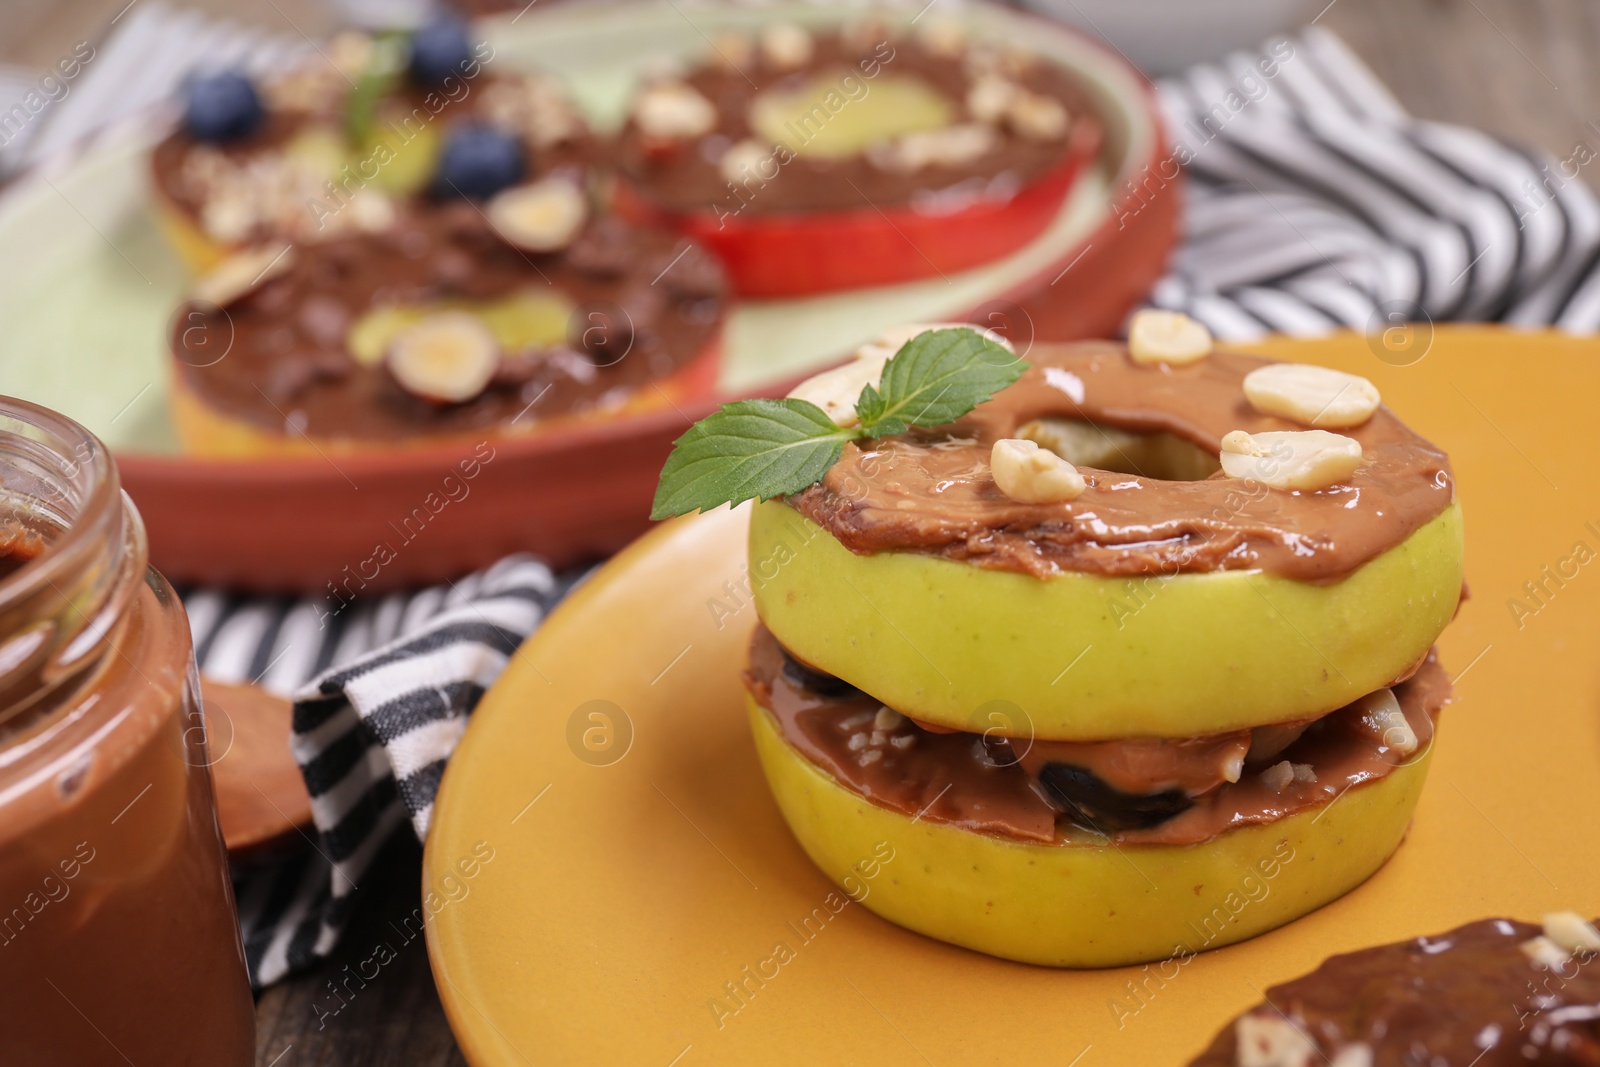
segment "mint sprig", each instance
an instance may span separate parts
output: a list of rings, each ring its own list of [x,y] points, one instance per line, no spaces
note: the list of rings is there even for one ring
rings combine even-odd
[[[677,440],[662,473],[651,512],[655,520],[718,506],[797,493],[818,481],[838,459],[846,442],[903,433],[911,426],[931,427],[953,422],[1019,378],[1028,365],[1005,347],[969,327],[925,331],[907,342],[886,363],[877,385],[865,385],[856,403],[859,426],[838,427],[819,406],[800,399],[746,400],[728,404],[696,423]]]

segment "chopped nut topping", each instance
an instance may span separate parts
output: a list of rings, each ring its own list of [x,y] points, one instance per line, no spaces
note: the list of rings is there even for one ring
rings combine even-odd
[[[639,95],[634,106],[634,119],[641,131],[651,137],[674,140],[695,138],[711,131],[716,126],[717,112],[712,102],[690,85],[679,81],[663,81],[650,86]]]
[[[713,61],[736,71],[741,70],[749,65],[755,54],[755,45],[751,38],[745,33],[735,30],[722,30],[713,35],[711,39]]]
[[[1245,1014],[1236,1021],[1235,1032],[1237,1043],[1236,1067],[1310,1067],[1316,1052],[1315,1045],[1305,1033],[1288,1020],[1275,1015]]]
[[[1412,755],[1420,747],[1417,735],[1407,720],[1392,689],[1384,688],[1368,695],[1353,703],[1365,727],[1390,750],[1403,757]]]
[[[1213,347],[1213,340],[1209,330],[1201,323],[1180,312],[1144,308],[1132,317],[1129,328],[1129,353],[1134,362],[1144,364],[1157,363],[1183,365],[1195,362],[1209,355]]]
[[[1263,413],[1281,416],[1312,427],[1337,429],[1358,426],[1369,420],[1380,404],[1380,393],[1369,379],[1318,366],[1284,363],[1266,366],[1251,372],[1243,381],[1244,392],[1254,408]]]
[[[1293,766],[1289,761],[1285,760],[1271,766],[1261,773],[1260,777],[1263,783],[1276,792],[1281,792],[1296,780]]]
[[[858,761],[861,766],[866,766],[883,759],[883,753],[881,749],[874,748],[863,752]]]
[[[484,86],[483,109],[490,122],[509,133],[522,137],[536,148],[545,148],[573,139],[585,131],[585,123],[561,83],[552,77],[537,72],[493,79]]]
[[[291,247],[284,243],[243,250],[229,256],[193,283],[190,293],[190,299],[223,308],[258,288],[266,282],[283,274],[293,265],[295,257]]]
[[[1291,767],[1294,781],[1298,783],[1315,783],[1317,778],[1313,768],[1310,764],[1302,763],[1292,763]]]
[[[868,159],[881,169],[903,172],[912,172],[930,166],[958,167],[969,163],[992,151],[998,143],[998,134],[992,127],[981,123],[965,123],[929,130],[912,132],[893,140],[872,145],[867,150]]]
[[[719,162],[719,171],[724,178],[731,182],[738,182],[746,179],[753,174],[759,177],[760,166],[774,153],[772,148],[752,139],[745,139],[734,144],[728,149]]]
[[[431,315],[396,334],[387,355],[387,362],[392,375],[406,391],[423,399],[445,403],[461,403],[478,396],[489,384],[500,362],[498,345],[493,335],[480,319],[464,312],[450,311]]]
[[[967,94],[966,103],[969,113],[977,120],[988,123],[998,123],[1004,118],[1013,100],[1019,94],[1019,86],[1009,79],[997,74],[985,73],[977,76]]]
[[[864,732],[858,732],[851,735],[846,744],[847,749],[851,751],[860,751],[864,749],[868,746],[869,740],[868,735]]]
[[[1360,463],[1363,454],[1359,442],[1351,438],[1321,430],[1265,432],[1253,435],[1235,430],[1222,438],[1220,458],[1223,472],[1228,477],[1252,480],[1277,489],[1315,491],[1346,481]]]
[[[1021,503],[1034,504],[1066,502],[1077,498],[1086,490],[1087,484],[1076,468],[1064,459],[1033,441],[1018,439],[1003,439],[995,443],[991,451],[991,467],[996,484],[1007,497]]]
[[[1592,953],[1600,952],[1600,930],[1576,912],[1564,911],[1545,915],[1543,921],[1544,935],[1569,953],[1587,952]]]
[[[1005,114],[1007,122],[1016,133],[1027,139],[1037,141],[1049,141],[1058,139],[1066,134],[1069,124],[1069,116],[1065,107],[1056,99],[1047,95],[1022,91],[1015,94],[1009,102]]]
[[[1373,1067],[1374,1061],[1373,1051],[1370,1046],[1364,1043],[1355,1043],[1347,1046],[1333,1057],[1328,1067]]]
[[[873,723],[875,730],[891,733],[898,729],[906,721],[904,716],[885,706],[879,709],[874,718]]]
[[[919,28],[917,35],[924,48],[933,54],[948,58],[960,56],[966,49],[968,44],[968,32],[965,26],[959,21],[947,18],[931,18]]]
[[[1523,952],[1533,962],[1550,970],[1556,970],[1565,966],[1571,954],[1547,935],[1540,935],[1522,943],[1520,947]]]
[[[781,22],[765,26],[760,33],[760,45],[762,53],[767,62],[782,69],[791,69],[801,67],[810,61],[814,53],[815,45],[811,34],[804,28],[793,23]]]
[[[588,203],[583,191],[565,178],[551,177],[536,182],[507,189],[496,195],[488,205],[488,216],[495,229],[508,243],[523,250],[542,253],[557,251],[568,246],[582,228],[588,216]]]
[[[916,743],[917,739],[916,735],[908,733],[894,736],[890,738],[890,745],[898,750],[906,750]]]

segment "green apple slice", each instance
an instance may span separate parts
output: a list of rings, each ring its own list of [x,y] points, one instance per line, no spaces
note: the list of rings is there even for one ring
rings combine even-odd
[[[753,507],[749,543],[752,586],[759,615],[778,640],[804,661],[861,688],[894,709],[934,724],[982,733],[985,706],[1002,699],[1023,708],[1040,739],[1091,740],[1140,736],[1189,737],[1319,716],[1389,684],[1422,657],[1455,613],[1464,578],[1461,515],[1455,503],[1396,546],[1334,583],[1317,585],[1250,570],[1127,578],[1068,572],[1042,579],[909,551],[855,555],[820,527],[778,500]]]
[[[440,311],[464,311],[480,319],[494,337],[501,351],[511,353],[556,346],[566,340],[569,319],[576,305],[564,294],[546,289],[524,290],[495,301],[439,301],[422,304],[386,306],[371,309],[352,325],[346,337],[347,349],[357,362],[370,367],[382,362],[396,334]]]
[[[1110,967],[1190,955],[1255,936],[1301,917],[1348,892],[1375,872],[1401,844],[1426,777],[1431,746],[1377,781],[1350,788],[1337,802],[1231,831],[1198,845],[1114,845],[1086,833],[1056,844],[1025,843],[915,818],[875,805],[818,768],[784,740],[769,712],[747,697],[748,716],[761,764],[782,814],[804,850],[821,871],[871,911],[913,931],[1002,958],[1054,967]],[[867,879],[862,867],[887,875]]]
[[[748,119],[756,136],[770,144],[783,144],[796,154],[821,158],[841,158],[858,154],[870,145],[915,132],[937,129],[950,125],[955,116],[955,105],[947,96],[922,79],[909,75],[883,75],[870,82],[842,68],[820,73],[798,86],[766,90],[753,98]]]

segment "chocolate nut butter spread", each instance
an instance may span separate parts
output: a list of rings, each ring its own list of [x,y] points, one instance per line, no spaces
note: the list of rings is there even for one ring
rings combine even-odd
[[[1065,69],[1011,47],[959,40],[940,42],[864,26],[853,32],[808,34],[797,27],[786,28],[809,39],[790,57],[767,41],[720,40],[710,62],[689,73],[682,83],[706,110],[705,121],[689,129],[652,131],[644,97],[618,138],[618,165],[625,182],[666,211],[758,215],[866,209],[911,204],[935,214],[983,200],[1005,200],[1061,165],[1076,137],[1095,137],[1088,96]],[[1029,113],[1050,115],[1048,128],[1016,118]],[[746,162],[737,158],[748,147],[753,148]]]
[[[1213,464],[1225,435],[1303,429],[1299,424],[1255,410],[1244,396],[1243,378],[1268,361],[1220,351],[1187,366],[1135,363],[1121,344],[1090,342],[1035,346],[1026,357],[1031,366],[1020,380],[952,426],[848,445],[822,481],[788,498],[789,504],[859,555],[890,550],[919,552],[1042,577],[1065,571],[1118,576],[1258,569],[1303,582],[1334,582],[1397,544],[1445,510],[1455,497],[1449,458],[1381,406],[1363,425],[1340,431],[1361,444],[1361,463],[1347,482],[1319,491],[1284,491],[1218,474]],[[1106,459],[1083,465],[1089,489],[1069,503],[1021,504],[1000,493],[989,471],[993,442],[1019,436],[1019,428],[1041,418],[1085,421],[1111,435]],[[1181,478],[1160,466],[1184,466]]]
[[[753,698],[774,717],[786,742],[845,786],[879,806],[928,820],[1019,840],[1052,843],[1113,839],[1119,844],[1186,845],[1201,843],[1237,827],[1272,821],[1326,804],[1347,790],[1383,778],[1407,761],[1353,704],[1315,721],[1208,738],[1122,741],[1073,744],[923,728],[859,689],[810,669],[790,658],[764,626],[756,627],[745,682]],[[1452,687],[1443,669],[1431,654],[1393,691],[1410,732],[1407,748],[1417,753],[1427,749]],[[1288,780],[1276,780],[1268,765],[1285,768]]]
[[[1548,946],[1548,955],[1527,950],[1544,938],[1537,924],[1497,918],[1472,922],[1445,933],[1330,957],[1312,973],[1267,989],[1264,1004],[1225,1029],[1191,1067],[1230,1067],[1267,1060],[1247,1055],[1241,1046],[1272,1047],[1278,1056],[1269,1062],[1289,1064],[1365,1064],[1377,1067],[1413,1065],[1475,1065],[1479,1067],[1587,1067],[1600,1063],[1600,955],[1591,949]]]
[[[172,342],[179,383],[212,409],[270,432],[326,438],[382,439],[495,430],[521,432],[551,418],[615,409],[710,351],[721,325],[723,281],[719,267],[699,246],[610,218],[593,219],[557,254],[525,253],[503,241],[478,205],[459,200],[403,215],[385,233],[343,235],[286,258],[289,266],[225,308],[191,303],[174,318]],[[473,307],[486,317],[540,320],[543,342],[503,352],[485,389],[463,403],[436,403],[405,390],[377,352],[359,351],[362,323],[380,315],[427,307]]]
[[[254,1062],[254,1014],[210,779],[187,621],[172,588],[146,567],[142,525],[120,490],[108,456],[87,432],[39,408],[0,400],[0,991],[0,1064],[84,1067],[121,1063],[240,1067]]]

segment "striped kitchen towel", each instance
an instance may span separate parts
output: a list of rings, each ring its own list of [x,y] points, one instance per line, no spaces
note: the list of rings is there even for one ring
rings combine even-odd
[[[1153,304],[1189,312],[1226,340],[1248,341],[1271,331],[1309,337],[1344,327],[1375,334],[1406,321],[1486,320],[1590,333],[1600,326],[1600,205],[1578,172],[1600,155],[1600,126],[1593,145],[1581,142],[1561,161],[1470,129],[1413,119],[1338,37],[1316,26],[1294,36],[1196,68],[1159,85],[1172,143],[1167,162],[1119,192],[1137,209],[1180,164],[1188,177],[1185,234],[1171,272],[1152,293]]]
[[[1336,36],[1313,28],[1161,83],[1172,146],[1167,162],[1114,194],[1124,212],[1162,191],[1180,165],[1188,177],[1185,233],[1170,274],[1155,287],[1152,303],[1188,311],[1225,340],[1248,340],[1273,331],[1308,336],[1345,326],[1375,333],[1406,320],[1478,319],[1590,332],[1600,325],[1600,204],[1575,170],[1600,154],[1580,145],[1562,162],[1468,129],[1412,119]],[[318,602],[235,597],[210,589],[185,594],[202,671],[223,681],[254,681],[296,700],[293,748],[313,797],[318,846],[288,863],[241,877],[236,887],[252,979],[260,988],[330,952],[357,901],[355,891],[375,854],[403,824],[425,837],[439,777],[477,700],[515,648],[579,576],[553,574],[535,559],[515,557],[452,585],[355,605],[322,626]],[[151,5],[129,47],[147,48],[167,10]],[[118,40],[105,42],[103,72],[122,70]],[[53,121],[69,132],[88,114],[66,111]],[[116,93],[107,73],[87,98]]]
[[[358,888],[374,858],[398,828],[408,822],[419,839],[425,837],[442,771],[480,697],[504,668],[511,654],[580,576],[578,571],[555,576],[541,561],[519,554],[455,583],[387,597],[330,615],[314,600],[227,598],[209,590],[186,595],[201,672],[222,681],[253,682],[295,700],[291,748],[308,785],[317,833],[315,847],[283,865],[239,875],[235,885],[251,980],[259,988],[331,952],[355,905]]]

